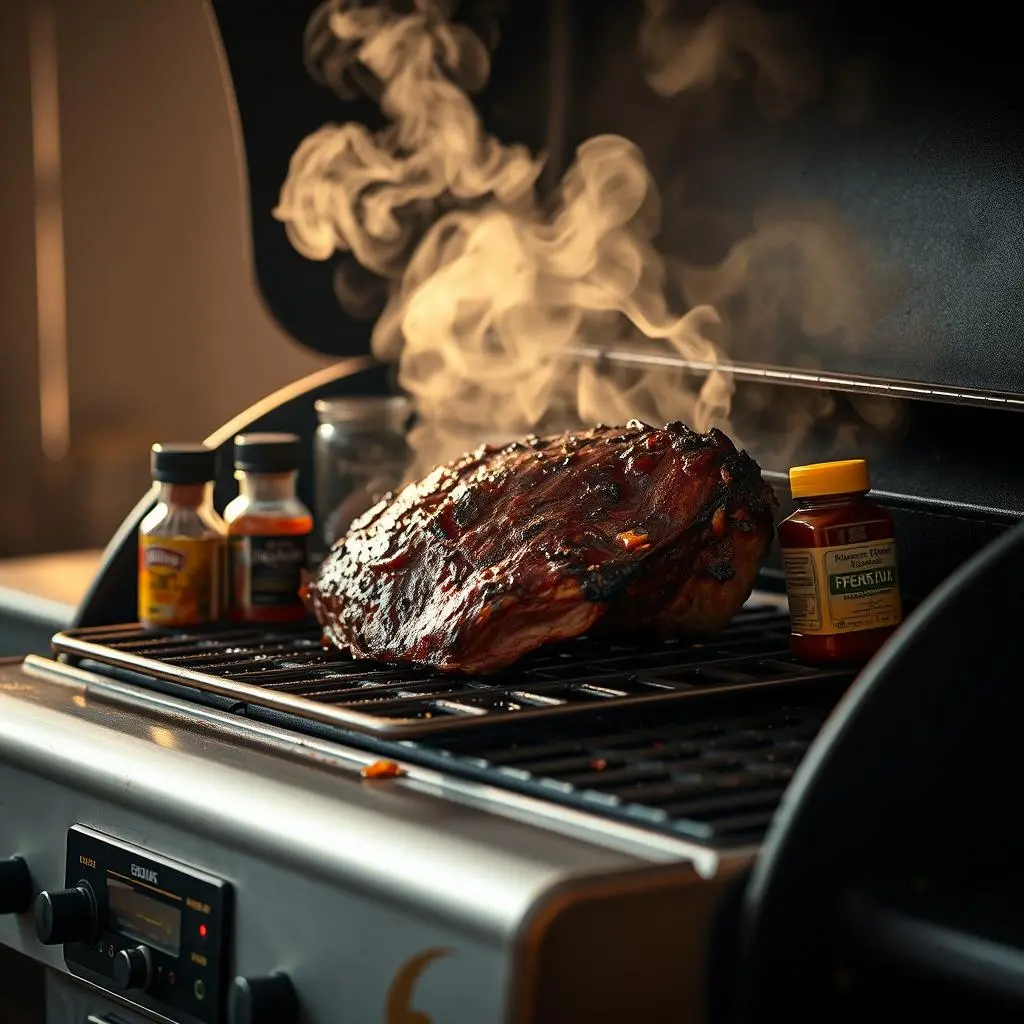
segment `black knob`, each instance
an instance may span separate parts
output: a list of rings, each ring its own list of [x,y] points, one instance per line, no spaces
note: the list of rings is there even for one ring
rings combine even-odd
[[[276,972],[268,976],[259,978],[236,977],[231,986],[228,1017],[230,1024],[291,1024],[298,1020],[299,1010],[298,998],[291,982],[285,974]]]
[[[114,959],[113,975],[115,983],[120,990],[145,990],[149,985],[151,978],[151,957],[148,948],[143,945],[133,948],[121,950]]]
[[[24,859],[16,856],[0,861],[0,914],[23,914],[30,908],[32,900],[32,885],[29,869]]]
[[[98,917],[96,901],[91,888],[87,883],[83,882],[74,888],[50,892],[44,891],[38,895],[35,906],[35,925],[38,938],[45,945],[56,945],[72,942],[89,942],[94,938],[98,929]]]

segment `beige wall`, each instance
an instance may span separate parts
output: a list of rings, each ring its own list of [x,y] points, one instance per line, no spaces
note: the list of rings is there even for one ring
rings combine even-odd
[[[22,549],[31,543],[34,535],[35,475],[39,449],[37,392],[33,384],[36,378],[33,218],[31,199],[33,182],[27,46],[17,1],[0,5],[0,482],[0,553],[6,548]]]
[[[273,324],[256,296],[247,261],[248,228],[229,106],[203,0],[55,0],[59,71],[72,451],[70,463],[54,471],[40,456],[36,370],[31,141],[28,82],[27,0],[0,4],[0,217],[0,426],[15,445],[0,450],[0,471],[11,485],[0,505],[0,554],[102,543],[146,484],[146,453],[152,440],[199,438],[265,393],[322,365],[324,361],[300,349]],[[77,510],[69,517],[32,510],[70,502]]]

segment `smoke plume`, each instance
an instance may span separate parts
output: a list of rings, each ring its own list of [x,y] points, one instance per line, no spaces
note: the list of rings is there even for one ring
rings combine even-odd
[[[330,0],[315,11],[306,34],[307,63],[344,97],[352,98],[361,89],[376,98],[391,123],[376,134],[360,124],[326,125],[306,138],[294,154],[275,214],[284,224],[293,247],[309,259],[326,260],[336,252],[350,252],[362,267],[384,278],[397,277],[408,260],[418,226],[433,219],[443,201],[463,203],[489,197],[512,210],[528,200],[541,166],[522,146],[505,146],[484,132],[469,95],[483,87],[489,76],[490,56],[480,39],[464,26],[448,22],[449,5],[436,0],[418,3],[413,14],[400,15],[387,6],[360,6],[350,0]]]
[[[418,0],[400,10],[393,4],[327,0],[309,21],[305,53],[311,73],[345,97],[367,96],[377,101],[389,123],[376,133],[357,123],[329,124],[304,139],[293,156],[275,213],[298,252],[315,261],[350,253],[366,279],[347,271],[338,278],[338,296],[353,313],[366,312],[367,281],[384,282],[388,300],[373,329],[372,350],[379,359],[397,363],[400,381],[421,414],[412,441],[418,459],[414,474],[482,442],[596,421],[682,419],[698,430],[729,424],[735,385],[722,363],[722,344],[756,346],[787,317],[816,335],[854,335],[863,328],[864,306],[850,288],[849,246],[837,248],[828,218],[769,215],[715,267],[696,267],[663,259],[653,244],[660,227],[660,196],[639,147],[620,135],[598,135],[580,146],[555,195],[541,203],[536,185],[545,160],[487,134],[471,99],[490,76],[490,50],[467,26],[453,23],[454,2]],[[697,24],[674,20],[668,0],[647,0],[638,43],[649,88],[666,97],[747,80],[767,117],[786,117],[811,99],[820,87],[818,71],[794,26],[742,4],[717,5]],[[572,357],[581,344],[629,348],[639,341],[705,367],[698,375],[669,367],[617,369]],[[794,432],[804,431],[832,400],[819,393],[788,410]],[[673,291],[686,299],[686,310],[672,310],[667,295]],[[767,401],[754,390],[752,423]],[[835,303],[837,289],[850,299]]]
[[[744,3],[727,2],[714,6],[701,21],[689,22],[674,15],[674,0],[646,0],[646,13],[640,29],[639,51],[647,66],[647,82],[654,91],[664,96],[675,96],[689,89],[705,89],[724,81],[737,81],[751,76],[754,94],[764,115],[774,120],[790,116],[821,91],[820,71],[813,58],[813,53],[798,25],[779,12],[770,14]]]

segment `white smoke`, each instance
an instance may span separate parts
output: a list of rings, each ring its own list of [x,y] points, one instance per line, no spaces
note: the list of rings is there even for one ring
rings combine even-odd
[[[665,263],[653,245],[661,217],[658,193],[639,148],[622,136],[600,135],[581,145],[552,202],[539,203],[536,184],[544,162],[519,145],[506,145],[485,131],[470,96],[485,85],[490,75],[490,51],[468,27],[451,22],[455,4],[436,0],[415,0],[411,11],[350,0],[326,0],[310,20],[305,51],[312,72],[342,95],[375,98],[390,123],[375,133],[358,123],[328,124],[302,141],[292,159],[275,213],[298,252],[318,261],[346,252],[366,271],[387,282],[389,299],[373,330],[372,350],[379,359],[398,363],[400,384],[413,397],[421,422],[412,439],[419,471],[487,440],[501,441],[546,426],[559,430],[581,422],[682,419],[698,430],[728,423],[734,388],[716,344],[740,332],[753,342],[776,330],[783,314],[814,330],[839,331],[862,315],[857,295],[835,302],[849,278],[842,253],[830,247],[831,234],[802,219],[762,224],[716,268],[670,267],[692,307],[682,314],[667,308]],[[740,3],[724,3],[693,24],[674,17],[669,0],[647,0],[639,45],[649,87],[667,97],[750,76],[761,108],[772,118],[789,115],[817,93],[820,75],[792,25]],[[613,375],[569,356],[579,343],[629,345],[642,339],[711,369],[696,375],[662,367]],[[800,274],[779,279],[773,253],[795,246]],[[821,410],[793,406],[791,419],[802,432]],[[720,317],[736,295],[751,315]],[[360,297],[339,284],[340,295],[355,312]]]
[[[642,336],[663,341],[681,355],[715,363],[718,353],[708,335],[718,317],[709,305],[679,315],[668,311],[664,294],[664,266],[651,241],[658,226],[658,196],[640,151],[625,138],[604,135],[585,142],[564,178],[555,212],[542,214],[534,186],[543,162],[486,134],[467,93],[487,82],[489,52],[467,28],[450,23],[451,8],[434,0],[417,0],[413,13],[330,0],[314,16],[306,42],[311,59],[327,57],[324,77],[343,89],[356,66],[370,72],[390,126],[375,135],[359,124],[327,125],[304,140],[293,157],[276,212],[298,252],[318,261],[349,251],[364,268],[395,281],[389,301],[373,332],[373,352],[379,359],[398,362],[400,384],[412,395],[422,420],[413,442],[426,464],[454,455],[486,435],[506,438],[529,431],[553,414],[581,421],[681,417],[702,430],[727,417],[731,384],[726,374],[711,372],[695,387],[678,374],[648,373],[625,388],[589,365],[575,366],[564,357],[571,344]],[[448,207],[409,253],[424,203],[436,212]]]
[[[357,68],[369,73],[379,86],[379,103],[391,124],[376,134],[360,124],[327,125],[305,138],[293,156],[274,216],[284,222],[290,241],[304,257],[325,261],[337,251],[350,252],[362,266],[383,277],[395,276],[407,262],[416,212],[431,214],[443,196],[463,202],[489,196],[512,208],[529,195],[541,166],[523,146],[505,146],[484,132],[468,93],[481,88],[489,76],[490,57],[482,42],[468,28],[446,21],[447,6],[433,0],[421,0],[412,14],[400,15],[386,6],[359,6],[349,0],[330,0],[317,10],[307,34],[307,49],[326,58],[325,74],[344,91],[345,76]]]
[[[705,305],[678,317],[665,307],[663,263],[649,241],[657,225],[654,187],[637,147],[617,136],[601,136],[584,143],[564,180],[559,208],[553,216],[511,211],[495,203],[479,211],[446,213],[425,237],[374,332],[374,351],[381,359],[398,359],[401,384],[413,395],[424,419],[420,447],[455,454],[474,429],[483,426],[506,437],[534,429],[551,409],[573,407],[576,419],[621,421],[639,412],[660,421],[679,414],[703,429],[727,415],[730,386],[718,373],[709,374],[697,392],[664,375],[649,375],[628,393],[588,365],[576,367],[564,357],[571,344],[642,336],[662,340],[683,356],[714,361],[717,353],[706,332],[717,319],[713,309]],[[443,434],[454,430],[457,435],[447,444]]]

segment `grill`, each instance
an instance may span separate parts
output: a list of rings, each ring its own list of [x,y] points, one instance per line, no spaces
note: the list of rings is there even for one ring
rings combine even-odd
[[[356,660],[344,652],[323,645],[315,627],[153,633],[129,625],[72,630],[55,636],[54,649],[67,660],[137,683],[200,699],[299,731],[322,734],[481,781],[710,844],[746,842],[764,831],[789,779],[837,694],[853,677],[848,671],[816,669],[796,662],[787,654],[788,618],[775,606],[755,605],[745,608],[725,631],[706,642],[667,641],[637,644],[585,637],[539,651],[505,673],[491,677],[451,677],[418,669]]]
[[[393,393],[424,372],[440,415],[461,430],[463,396],[490,402],[506,375],[520,389],[543,380],[553,424],[585,406],[619,422],[607,386],[671,419],[692,404],[712,367],[729,373],[732,428],[792,511],[791,464],[866,456],[876,498],[894,514],[906,626],[852,687],[854,669],[806,666],[789,656],[778,544],[756,580],[755,598],[724,630],[700,643],[590,636],[540,649],[497,676],[454,676],[355,659],[325,646],[313,624],[142,632],[137,616],[138,524],[154,504],[146,494],[114,535],[72,628],[47,658],[0,666],[0,990],[9,948],[44,968],[48,1005],[14,1013],[19,1020],[444,1021],[446,1024],[619,1024],[620,1020],[859,1021],[905,990],[925,1011],[962,1007],[949,997],[946,975],[1003,992],[1024,992],[1002,923],[952,921],[947,908],[992,905],[971,892],[1017,874],[1024,479],[1003,453],[1024,449],[1024,361],[1020,359],[1024,149],[1007,4],[943,18],[941,6],[901,27],[881,4],[672,5],[579,0],[467,2],[450,36],[422,5],[366,3],[360,31],[416,6],[412,29],[327,40],[317,4],[210,0],[213,41],[242,155],[252,245],[245,246],[262,302],[290,340],[333,361],[243,410],[205,439],[218,456],[213,503],[221,510],[236,494],[232,439],[244,431],[295,432],[303,440],[298,493],[319,518],[316,402]],[[499,260],[517,263],[509,295],[453,291],[451,331],[440,304],[425,314],[451,343],[465,329],[474,339],[455,386],[443,399],[431,349],[403,349],[405,365],[374,360],[376,298],[411,299],[409,264],[426,231],[446,272],[458,251],[439,218],[505,207],[496,193],[475,199],[450,186],[451,156],[495,154],[490,135],[544,157],[535,199],[521,204],[538,217],[477,282],[501,289]],[[415,145],[389,154],[376,178],[370,136],[387,146],[407,138],[386,102],[385,41],[440,63],[446,91],[472,81],[485,133],[445,148],[443,192],[431,198],[427,167]],[[309,260],[274,211],[302,140],[325,124],[361,123],[364,166],[335,205],[341,163],[324,164],[330,203],[305,204],[294,189],[296,214],[344,211],[345,249]],[[629,229],[664,258],[627,298],[654,325],[707,301],[721,313],[721,363],[691,357],[667,337],[638,345],[609,315],[626,299],[617,269]],[[622,179],[600,154],[579,193],[594,231],[572,232],[572,266],[587,268],[578,245],[594,243],[592,271],[560,281],[568,262],[553,259],[575,188],[558,184],[584,140],[621,134],[637,146],[655,189],[626,222],[639,153]],[[178,955],[140,948],[136,930],[114,916],[103,872],[184,907]],[[596,324],[561,337],[608,256],[614,300]],[[369,226],[374,255],[408,242],[408,253],[361,266],[353,226]],[[480,367],[479,356],[518,348],[528,375],[499,363]],[[142,956],[164,979],[133,989]],[[404,770],[376,780],[366,769],[376,758]],[[665,304],[644,312],[644,293],[664,284]],[[388,322],[404,332],[410,307],[391,306]],[[393,211],[391,239],[380,237],[381,211]],[[417,202],[390,205],[411,184]]]
[[[746,699],[742,711],[729,701],[717,701],[696,721],[677,704],[667,708],[647,708],[631,722],[619,716],[604,716],[595,723],[574,723],[573,728],[520,728],[483,735],[456,735],[429,748],[405,742],[400,753],[438,768],[621,821],[685,837],[715,848],[757,841],[769,825],[786,786],[838,694],[831,685],[816,693],[809,685],[786,701]]]
[[[323,723],[394,738],[407,738],[490,723],[498,719],[533,719],[652,703],[699,701],[713,691],[769,687],[777,688],[846,674],[818,670],[795,662],[787,653],[788,624],[786,615],[773,607],[745,609],[724,632],[702,644],[673,641],[631,644],[586,637],[549,647],[519,662],[514,671],[487,677],[457,676],[353,659],[349,654],[323,645],[315,628],[152,633],[131,625],[73,630],[54,636],[54,650],[65,657],[135,673]]]

